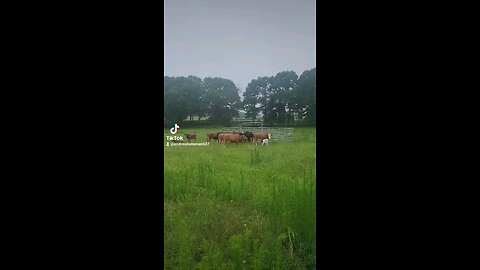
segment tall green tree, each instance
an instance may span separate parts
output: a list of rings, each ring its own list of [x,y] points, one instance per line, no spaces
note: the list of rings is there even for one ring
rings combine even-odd
[[[190,117],[191,121],[194,115],[201,115],[205,113],[205,107],[201,100],[204,93],[203,81],[199,78],[194,76],[184,77],[185,76],[177,77],[170,77],[166,76],[164,79],[164,98],[165,102],[164,105],[165,121],[178,123],[182,123],[186,117]]]
[[[271,109],[267,119],[267,122],[279,124],[287,124],[292,121],[293,113],[290,109],[289,104],[291,107],[291,99],[293,91],[297,86],[298,75],[293,71],[284,71],[276,74],[271,80],[271,92],[269,96],[267,107]]]
[[[204,94],[204,90],[203,83],[201,79],[195,76],[188,76],[187,78],[181,77],[184,84],[184,89],[187,101],[187,106],[185,109],[188,113],[191,122],[195,115],[201,116],[205,114],[205,107],[202,103],[202,97]]]
[[[233,117],[238,117],[238,111],[241,107],[241,102],[238,94],[239,90],[231,80],[220,78],[214,78],[208,77],[203,80],[205,90],[204,101],[207,105],[206,109],[211,123],[228,125]]]
[[[165,125],[170,125],[174,123],[181,124],[188,115],[188,111],[184,110],[186,109],[188,103],[184,88],[182,86],[181,82],[178,78],[165,76],[164,79],[164,117]]]
[[[270,77],[258,77],[257,79],[253,79],[248,85],[244,93],[243,94],[244,98],[243,103],[243,107],[246,112],[246,117],[252,119],[252,121],[255,121],[257,116],[261,111],[265,116],[265,104],[267,92],[269,92],[267,88],[271,85],[270,81]]]
[[[297,110],[301,119],[306,121],[310,125],[316,125],[316,96],[317,92],[316,85],[316,68],[305,71],[302,73],[298,80],[298,87],[295,89],[294,94],[295,100],[298,105]]]

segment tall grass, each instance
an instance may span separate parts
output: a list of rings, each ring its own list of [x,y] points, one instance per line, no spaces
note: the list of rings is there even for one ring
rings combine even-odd
[[[221,146],[214,142],[207,147],[165,147],[164,189],[165,227],[164,237],[165,251],[164,256],[166,269],[315,269],[316,235],[315,227],[316,217],[316,205],[315,130],[310,128],[295,129],[295,142],[276,142],[266,146],[247,144]],[[200,141],[206,141],[200,139],[209,131],[196,129]]]

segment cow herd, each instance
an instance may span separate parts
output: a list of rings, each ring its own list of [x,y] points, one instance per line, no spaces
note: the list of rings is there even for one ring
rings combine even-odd
[[[221,144],[232,143],[239,144],[237,143],[249,142],[257,144],[259,140],[263,145],[267,145],[272,136],[271,134],[254,134],[251,132],[245,131],[247,132],[238,132],[234,131],[232,132],[207,132],[207,141],[209,142],[212,140],[217,140],[217,142]],[[191,133],[189,134],[184,134],[187,141],[193,140],[196,142],[197,137],[196,133]]]
[[[207,133],[207,139],[210,143],[211,139],[216,140],[221,144],[230,143],[237,143],[250,142],[258,144],[259,139],[264,144],[268,144],[268,140],[270,140],[272,135],[270,134],[254,134],[251,132],[235,132],[235,131],[231,133],[227,132],[211,132]],[[266,139],[266,143],[265,142]]]

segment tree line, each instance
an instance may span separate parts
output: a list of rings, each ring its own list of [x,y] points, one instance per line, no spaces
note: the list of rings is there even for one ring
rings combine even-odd
[[[182,77],[174,77],[164,76],[164,123],[166,127],[174,123],[184,123],[185,118],[193,121],[208,117],[207,123],[214,125],[229,125],[234,117],[239,117],[239,111],[243,109],[246,113],[245,117],[253,121],[263,120],[264,124],[269,126],[282,125],[293,125],[300,122],[305,125],[316,126],[316,68],[304,71],[299,77],[294,71],[282,71],[271,77],[266,76],[253,79],[245,89],[243,103],[240,99],[239,90],[231,80],[222,78],[214,78],[208,77],[203,80],[195,76]]]

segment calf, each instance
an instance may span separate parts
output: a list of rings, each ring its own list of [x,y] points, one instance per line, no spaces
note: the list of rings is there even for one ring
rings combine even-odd
[[[267,139],[263,139],[262,141],[262,145],[268,145],[269,144],[269,140]]]

